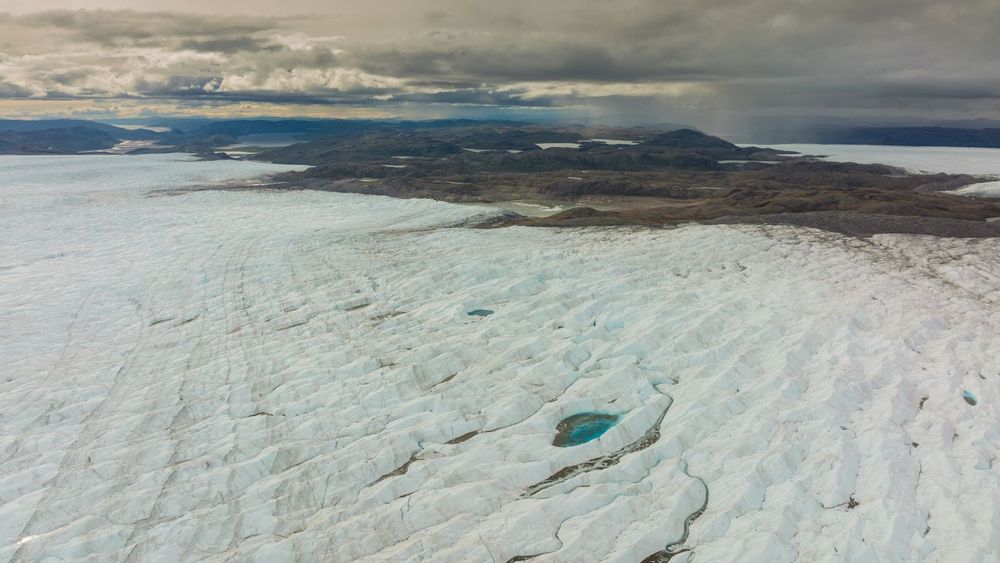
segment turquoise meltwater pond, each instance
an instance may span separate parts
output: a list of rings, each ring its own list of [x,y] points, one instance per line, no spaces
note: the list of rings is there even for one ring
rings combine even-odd
[[[597,412],[587,412],[573,415],[562,420],[556,427],[557,433],[552,444],[559,447],[567,447],[579,445],[597,439],[618,423],[620,416]]]

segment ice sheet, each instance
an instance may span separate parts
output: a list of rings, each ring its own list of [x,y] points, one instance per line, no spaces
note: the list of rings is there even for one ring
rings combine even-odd
[[[952,147],[916,147],[869,145],[799,144],[778,144],[766,146],[778,149],[798,152],[804,154],[825,156],[830,160],[842,162],[855,162],[865,164],[884,164],[898,167],[914,172],[965,174],[1000,177],[1000,149]]]
[[[0,391],[0,560],[495,561],[540,554],[537,561],[637,561],[681,539],[699,561],[987,561],[1000,550],[998,361],[1000,255],[994,242],[897,236],[860,240],[790,227],[690,226],[673,229],[470,229],[458,225],[490,210],[429,201],[303,191],[149,192],[153,188],[224,181],[275,170],[263,164],[191,162],[173,157],[0,158],[0,351],[5,379]],[[551,445],[557,424],[572,414],[596,411],[621,415],[620,422],[597,439],[568,449]],[[475,308],[495,311],[485,318],[467,315]]]

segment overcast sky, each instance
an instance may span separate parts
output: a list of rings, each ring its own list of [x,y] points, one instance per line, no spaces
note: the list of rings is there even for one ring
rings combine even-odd
[[[43,113],[130,114],[146,111],[177,113],[316,115],[441,115],[496,108],[525,115],[564,115],[610,122],[705,121],[743,115],[899,115],[1000,118],[1000,0],[500,0],[169,0],[0,0],[0,117]]]

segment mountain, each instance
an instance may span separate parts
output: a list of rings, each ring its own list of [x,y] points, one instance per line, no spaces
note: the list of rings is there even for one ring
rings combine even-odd
[[[37,132],[47,130],[59,130],[83,128],[98,130],[121,140],[150,140],[158,138],[158,134],[152,131],[141,129],[132,130],[94,121],[70,119],[20,120],[0,119],[0,132]]]
[[[527,173],[567,169],[590,170],[647,170],[665,167],[698,170],[720,169],[719,159],[739,159],[758,153],[760,149],[738,147],[721,139],[690,130],[653,134],[649,140],[626,145],[618,145],[589,141],[579,129],[532,126],[508,127],[478,123],[474,126],[414,129],[420,124],[409,123],[405,127],[379,128],[358,135],[328,136],[259,153],[256,159],[280,163],[325,166],[324,174],[359,176],[381,175],[385,170],[404,169],[406,174],[421,175],[475,174],[482,172],[504,172]],[[570,143],[571,147],[540,149],[539,143]],[[399,157],[408,159],[404,166]],[[374,164],[377,170],[368,170]]]
[[[340,133],[345,130],[355,130],[365,122],[354,122],[347,120],[274,120],[256,119],[254,120],[232,120],[213,122],[192,129],[188,133],[193,136],[229,135],[235,137],[250,135],[273,134],[298,134],[307,135]]]
[[[82,152],[104,150],[112,148],[120,142],[119,138],[106,131],[97,128],[84,126],[70,127],[38,130],[6,131],[0,130],[0,154],[74,154]]]
[[[719,149],[734,150],[738,148],[736,145],[718,137],[711,136],[692,129],[680,129],[659,134],[646,141],[645,144],[663,147],[690,149]]]
[[[339,136],[364,133],[369,131],[435,129],[490,125],[526,125],[520,122],[500,121],[482,121],[462,119],[448,119],[421,121],[325,119],[237,119],[197,123],[197,126],[189,128],[179,127],[188,135],[201,137],[216,135],[228,135],[236,137],[251,135],[297,135],[303,138],[313,138],[321,136]]]

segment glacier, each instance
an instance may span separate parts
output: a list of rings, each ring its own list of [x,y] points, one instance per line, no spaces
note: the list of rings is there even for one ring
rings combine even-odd
[[[817,155],[826,160],[837,162],[852,162],[864,164],[883,164],[900,168],[909,173],[921,174],[926,173],[967,174],[980,177],[983,181],[971,184],[945,193],[974,197],[1000,198],[1000,149],[990,148],[868,145],[804,144],[777,144],[767,146],[771,148],[795,152],[805,155]]]
[[[864,164],[883,164],[901,168],[911,173],[929,173],[966,174],[1000,178],[1000,149],[990,148],[913,146],[866,145],[809,144],[774,144],[764,145],[770,148],[795,152],[807,155],[818,155],[835,162],[852,162]]]
[[[673,561],[991,561],[1000,550],[1000,409],[1000,249],[993,242],[892,234],[860,239],[790,226],[688,225],[674,228],[476,229],[469,224],[498,212],[484,207],[349,194],[224,188],[290,167],[159,156],[0,157],[0,351],[4,380],[0,393],[0,558],[4,561],[639,561],[656,553]],[[597,438],[568,448],[552,445],[560,420],[591,411],[617,415],[618,422]]]

